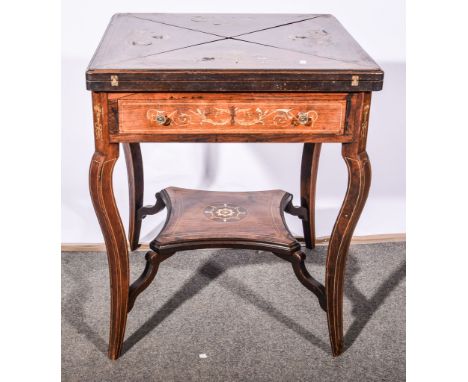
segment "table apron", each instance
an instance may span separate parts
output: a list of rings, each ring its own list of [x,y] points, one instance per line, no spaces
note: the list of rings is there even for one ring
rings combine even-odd
[[[121,95],[109,94],[108,102],[109,112],[109,137],[111,142],[349,142],[353,140],[352,134],[348,129],[348,119],[353,95],[348,93],[304,93],[300,94],[278,93],[148,93],[122,93]]]

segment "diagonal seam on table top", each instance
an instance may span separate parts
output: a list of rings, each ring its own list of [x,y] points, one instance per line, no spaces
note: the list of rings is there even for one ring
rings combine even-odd
[[[234,37],[232,38],[227,38],[225,39],[230,39],[247,43],[259,45],[261,46],[273,48],[281,50],[293,52],[315,57],[320,58],[336,61],[344,63],[349,63],[356,64],[360,61],[356,60],[346,60],[319,55],[299,50],[286,48],[268,44],[252,41],[241,39]]]
[[[185,49],[197,46],[208,44],[214,42],[231,39],[233,40],[261,45],[287,51],[295,51],[285,48],[278,47],[236,38],[238,37],[277,28],[307,21],[322,17],[325,15],[317,15],[303,19],[286,23],[276,25],[232,36],[225,36],[201,30],[165,22],[146,18],[137,16],[133,14],[129,14],[128,17],[130,17],[159,24],[178,28],[215,36],[220,38],[204,42],[189,45],[164,51],[141,56],[136,56],[128,58],[124,60],[106,64],[107,65],[119,64],[136,59],[140,59],[148,57]],[[298,52],[303,53],[305,52]]]
[[[222,37],[230,39],[263,31],[277,28],[307,21],[322,17],[325,15],[317,15],[303,19],[299,20],[267,27],[256,30],[243,33],[231,36],[232,35],[223,35],[211,32],[207,32],[202,30],[179,25],[175,24],[169,23],[162,21],[145,18],[131,14],[127,16],[129,16],[141,20],[143,20],[178,28],[202,33],[219,37]]]
[[[231,38],[235,39],[235,38],[255,33],[259,32],[273,29],[298,23],[299,23],[312,20],[321,17],[323,17],[323,15],[316,15],[316,16],[296,21],[281,24],[256,30],[232,36],[228,36]]]
[[[120,64],[129,61],[163,54],[216,42],[226,40],[232,40],[276,49],[303,54],[314,57],[326,59],[339,62],[356,64],[357,61],[344,60],[310,53],[299,50],[286,48],[254,41],[246,40],[239,38],[240,37],[268,30],[312,20],[325,16],[323,15],[316,15],[316,16],[264,28],[232,36],[225,36],[201,30],[155,20],[139,17],[132,14],[128,16],[141,20],[147,21],[178,28],[201,33],[219,37],[218,39],[203,42],[189,45],[164,51],[141,56],[131,57],[127,59],[107,64],[106,65]]]
[[[228,36],[225,36],[220,35],[210,32],[208,32],[192,28],[169,23],[161,21],[139,17],[132,14],[131,14],[127,16],[129,16],[137,19],[151,22],[169,26],[187,30],[206,34],[218,37],[224,38]]]
[[[119,64],[136,59],[139,59],[159,55],[189,48],[226,40],[230,40],[242,42],[250,44],[254,44],[275,49],[282,50],[286,52],[291,52],[300,53],[308,56],[326,59],[339,62],[357,64],[357,61],[352,61],[318,55],[298,50],[285,48],[253,41],[246,40],[240,39],[236,37],[225,37],[217,39],[190,45],[178,48],[176,48],[164,51],[141,56],[132,57],[127,59],[111,63],[105,64],[108,65]]]
[[[168,53],[193,47],[194,47],[211,43],[219,41],[221,41],[229,39],[230,38],[219,38],[217,39],[216,39],[199,43],[193,44],[187,46],[171,49],[164,51],[145,55],[132,57],[123,60],[105,64],[106,66],[110,65],[119,64],[136,59],[140,59],[152,56]]]
[[[199,30],[193,28],[185,27],[161,21],[146,18],[137,16],[133,14],[128,14],[127,17],[131,17],[140,20],[147,21],[159,24],[187,30],[201,33],[214,36],[219,37],[219,38],[212,40],[180,47],[171,49],[164,51],[140,56],[136,56],[130,57],[126,59],[110,63],[104,64],[107,66],[117,64],[119,64],[136,59],[140,59],[152,56],[180,50],[193,47],[227,39],[226,37],[212,33]]]

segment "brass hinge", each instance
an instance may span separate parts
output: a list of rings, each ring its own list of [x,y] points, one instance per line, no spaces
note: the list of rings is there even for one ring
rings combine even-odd
[[[357,75],[353,75],[352,77],[351,86],[358,86],[359,84],[359,76]]]
[[[116,75],[111,75],[111,86],[118,86],[119,84],[118,80],[118,76]]]

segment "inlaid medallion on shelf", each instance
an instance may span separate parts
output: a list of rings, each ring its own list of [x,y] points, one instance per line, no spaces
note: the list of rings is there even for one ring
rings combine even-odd
[[[219,203],[207,206],[204,210],[204,214],[208,219],[220,222],[231,222],[238,221],[242,219],[247,216],[247,210],[242,207],[230,204],[224,203]]]

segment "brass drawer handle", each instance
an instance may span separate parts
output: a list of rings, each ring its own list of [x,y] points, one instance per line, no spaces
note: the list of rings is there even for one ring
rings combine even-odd
[[[156,114],[155,121],[160,125],[166,125],[170,124],[170,119],[166,116],[162,114],[158,114],[157,116]]]
[[[297,115],[297,122],[302,125],[306,125],[309,121],[309,118],[308,113],[304,112],[299,112]]]
[[[198,106],[196,105],[188,109],[184,106],[183,108],[171,107],[165,110],[147,109],[146,115],[151,124],[155,123],[160,126],[168,126],[172,125],[176,127],[191,125],[203,125],[222,126],[233,125],[244,126],[267,125],[274,127],[301,126],[312,128],[318,118],[318,114],[316,110],[298,111],[293,111],[294,108],[267,108],[263,109],[259,107],[252,108],[232,106],[220,107],[212,107],[209,105]]]

